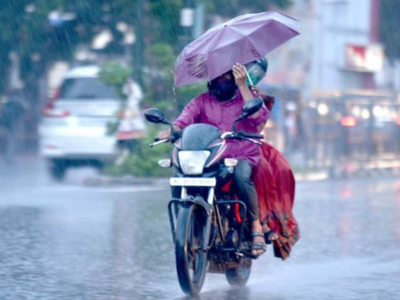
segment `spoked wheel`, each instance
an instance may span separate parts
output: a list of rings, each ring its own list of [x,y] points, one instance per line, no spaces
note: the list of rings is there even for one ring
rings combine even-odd
[[[187,294],[194,295],[199,293],[203,285],[205,277],[207,264],[207,253],[201,250],[204,242],[204,235],[206,220],[203,210],[195,205],[191,204],[180,208],[178,218],[175,244],[176,264],[178,278],[182,291]]]
[[[245,266],[233,268],[228,269],[225,274],[228,282],[231,286],[245,286],[250,276],[251,270],[251,263],[249,266]]]

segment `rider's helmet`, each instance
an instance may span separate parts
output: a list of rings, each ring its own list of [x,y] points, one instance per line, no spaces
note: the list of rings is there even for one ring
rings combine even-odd
[[[249,75],[251,82],[250,82],[249,78],[247,78],[247,82],[248,86],[253,86],[257,85],[266,74],[267,72],[268,66],[268,62],[266,58],[263,58],[256,60],[246,64],[245,66]]]

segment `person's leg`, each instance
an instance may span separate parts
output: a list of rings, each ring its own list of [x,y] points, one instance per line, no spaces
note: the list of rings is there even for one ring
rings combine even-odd
[[[235,190],[239,198],[246,204],[248,212],[248,217],[252,221],[259,219],[259,211],[258,200],[256,190],[253,182],[251,178],[252,168],[249,162],[245,160],[239,160],[237,166],[235,167],[235,171],[233,177],[233,181]]]
[[[235,169],[233,180],[235,190],[240,200],[241,200],[246,204],[248,211],[248,217],[251,223],[253,233],[262,233],[262,229],[259,218],[259,210],[257,194],[254,184],[251,178],[252,170],[250,163],[244,160],[239,160],[238,164]],[[266,242],[262,234],[260,235],[253,235],[253,244],[257,244],[260,245]],[[257,256],[265,252],[265,249],[259,248],[253,250],[253,254]]]

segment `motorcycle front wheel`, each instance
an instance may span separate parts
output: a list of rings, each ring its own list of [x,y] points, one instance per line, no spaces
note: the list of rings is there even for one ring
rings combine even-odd
[[[203,285],[205,279],[207,264],[207,253],[202,250],[205,236],[204,236],[206,220],[205,212],[201,208],[194,204],[190,204],[181,207],[179,211],[177,223],[175,244],[176,266],[179,283],[183,292],[190,295],[195,295],[199,294]]]

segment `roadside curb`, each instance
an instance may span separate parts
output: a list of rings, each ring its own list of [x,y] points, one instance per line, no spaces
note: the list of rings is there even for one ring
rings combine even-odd
[[[379,167],[371,168],[367,167],[363,168],[364,167],[349,170],[344,168],[340,168],[332,170],[328,168],[323,170],[317,170],[308,172],[300,173],[295,173],[296,182],[312,182],[328,180],[366,179],[370,178],[393,177],[400,177],[400,167],[397,166],[393,167]]]
[[[351,172],[344,170],[333,172],[329,172],[329,170],[322,170],[310,172],[298,173],[293,174],[297,183],[308,182],[317,182],[329,180],[338,180],[371,178],[386,177],[400,177],[400,168],[377,168],[373,169],[358,169]],[[169,177],[164,177],[148,178],[128,176],[120,177],[116,177],[101,175],[102,176],[86,178],[83,182],[85,186],[96,187],[126,186],[169,186]]]
[[[316,172],[298,173],[296,173],[294,175],[296,182],[314,182],[327,180],[329,179],[329,175],[327,171],[320,171]]]
[[[124,186],[169,186],[169,177],[145,178],[139,178],[131,176],[117,177],[107,176],[101,175],[103,176],[86,178],[83,182],[84,185],[90,187],[101,187]],[[295,174],[296,182],[312,182],[321,181],[329,179],[328,172],[313,172],[315,173],[299,174]]]
[[[354,170],[351,171],[341,170],[334,172],[331,176],[332,179],[345,179],[368,178],[391,177],[399,177],[400,175],[400,168],[398,167],[386,167],[384,168],[361,168]]]
[[[169,178],[138,178],[131,176],[117,177],[105,176],[103,175],[99,177],[92,177],[88,178],[83,181],[84,185],[93,187],[100,186],[106,187],[113,186],[144,186],[142,185],[153,186],[168,185]]]

